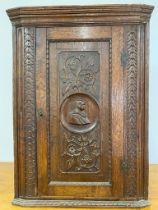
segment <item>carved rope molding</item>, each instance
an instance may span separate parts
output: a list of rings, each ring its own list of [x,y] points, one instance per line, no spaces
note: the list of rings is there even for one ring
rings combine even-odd
[[[126,179],[125,194],[128,196],[135,196],[137,191],[136,187],[137,185],[136,181],[137,173],[137,35],[135,31],[132,31],[127,33],[127,46],[128,60],[127,64],[126,85],[126,96],[127,100],[126,105],[126,115],[127,141],[127,157],[129,166],[128,167]]]
[[[24,130],[25,152],[25,193],[27,196],[31,196],[36,194],[35,190],[36,188],[36,120],[35,99],[35,29],[33,28],[24,28]]]
[[[47,132],[48,138],[47,145],[48,155],[47,162],[48,178],[47,176],[49,183],[51,180],[51,155],[50,157],[51,152],[50,139],[50,114],[49,116],[50,112],[50,98],[49,100],[50,94],[50,84],[49,73],[50,69],[49,62],[49,40],[47,40],[46,43],[46,103],[48,116],[47,125]]]
[[[108,161],[108,168],[109,170],[108,175],[108,179],[111,180],[112,174],[112,123],[111,108],[111,104],[112,106],[111,102],[112,94],[111,96],[112,92],[111,94],[112,90],[112,39],[110,39],[109,42],[109,134],[108,139],[109,137],[108,144],[108,148],[109,146],[108,153],[109,157],[110,157]]]

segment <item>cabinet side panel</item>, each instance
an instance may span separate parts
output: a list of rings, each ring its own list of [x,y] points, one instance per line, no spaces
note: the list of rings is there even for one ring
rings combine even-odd
[[[145,135],[144,128],[144,90],[145,92],[144,86],[145,82],[144,75],[144,34],[144,25],[139,25],[138,27],[137,25],[138,31],[137,35],[138,39],[138,53],[137,57],[138,61],[138,68],[137,91],[137,111],[138,109],[137,118],[137,125],[138,135],[137,140],[138,138],[137,145],[137,197],[143,198],[143,182],[144,184],[143,175],[143,169],[144,171],[143,162],[143,155],[144,137],[144,133]]]
[[[139,24],[137,27],[137,36],[136,34],[137,42],[137,70],[138,68],[137,77],[137,97],[136,101],[137,111],[137,145],[136,143],[137,151],[137,158],[136,162],[137,174],[136,187],[137,197],[140,196],[140,193],[142,182],[140,182],[141,178],[142,168],[142,156],[141,152],[142,152],[141,148],[142,140],[141,142],[142,136],[142,131],[141,133],[142,125],[143,114],[142,109],[143,111],[142,97],[141,90],[143,94],[142,84],[141,84],[143,81],[144,80],[143,77],[141,65],[142,65],[140,57],[141,54],[143,58],[143,56],[142,54],[144,49],[143,48],[141,45],[141,27]],[[142,61],[143,63],[143,59],[142,57]],[[141,47],[142,47],[142,49],[140,49]]]
[[[124,109],[124,119],[125,123],[124,132],[124,150],[125,158],[127,165],[126,170],[124,170],[124,194],[126,198],[131,198],[133,197],[142,198],[143,178],[143,150],[142,150],[144,142],[144,36],[143,25],[135,25],[131,26],[124,26],[124,50],[122,54],[122,58],[124,69],[124,102],[125,100]]]
[[[24,152],[25,160],[24,172],[25,174],[25,196],[30,197],[35,196],[37,191],[37,175],[36,168],[37,170],[36,163],[36,105],[35,100],[36,102],[35,85],[35,28],[29,27],[31,28],[24,28],[24,97],[23,101],[24,105],[23,112],[23,116],[24,124],[23,122],[24,130],[24,134],[25,154]]]
[[[126,197],[133,197],[136,195],[137,189],[137,182],[136,184],[137,176],[137,70],[138,66],[137,57],[137,28],[134,26],[128,26],[130,27],[126,27],[124,38],[125,38],[125,46],[127,58],[126,67],[124,70],[124,86],[125,94],[124,92],[125,102],[125,138],[126,146],[125,150],[126,154],[126,159],[128,163],[128,169],[126,170],[125,177],[125,183],[124,192]]]
[[[146,62],[148,59],[148,54],[147,45],[148,39],[145,34],[144,25],[135,25],[131,26],[124,26],[124,49],[122,53],[122,61],[124,68],[124,95],[125,99],[124,108],[124,119],[125,123],[124,130],[124,150],[125,158],[127,165],[126,169],[124,171],[124,194],[126,198],[130,199],[135,197],[141,199],[145,196],[147,199],[148,183],[148,144],[147,140],[148,136],[147,132],[148,128],[148,77],[148,62]],[[146,189],[143,189],[144,184]]]
[[[145,114],[144,112],[145,117],[144,130],[145,135],[144,142],[144,151],[143,149],[144,155],[144,196],[147,200],[148,196],[148,191],[149,173],[149,169],[148,146],[148,101],[149,83],[149,24],[148,22],[145,26],[145,31],[144,29],[145,37],[145,57],[144,55],[145,62],[145,96],[144,94],[145,100]]]
[[[17,119],[18,121],[17,112],[18,114],[17,99],[17,75],[16,77],[17,73],[17,49],[16,45],[17,39],[17,30],[15,26],[14,26],[12,30],[13,34],[13,125],[14,129],[13,133],[14,137],[13,136],[14,140],[14,190],[14,197],[17,198],[19,193],[19,188],[18,186],[19,184],[18,179],[19,181],[18,174],[18,124]]]
[[[24,149],[23,128],[23,29],[24,28],[21,27],[17,28],[13,28],[13,53],[14,59],[13,57],[14,62],[13,77],[13,95],[14,115],[14,162],[15,169],[14,167],[15,180],[15,184],[14,182],[15,188],[15,197],[20,197],[24,196],[25,192],[24,191]]]

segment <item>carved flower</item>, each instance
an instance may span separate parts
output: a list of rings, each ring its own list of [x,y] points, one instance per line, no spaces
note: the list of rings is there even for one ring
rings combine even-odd
[[[84,155],[81,159],[83,162],[88,163],[92,160],[90,156],[91,155]]]
[[[90,168],[94,166],[95,166],[95,162],[96,158],[89,154],[83,154],[85,155],[81,155],[80,158],[80,165],[85,168]]]
[[[79,74],[79,81],[84,84],[87,85],[92,85],[93,84],[95,80],[95,76],[94,72],[90,69],[82,69]]]
[[[70,152],[68,153],[75,154],[76,150],[74,146],[73,145],[69,146],[68,150]]]
[[[77,145],[74,143],[70,143],[69,145],[68,143],[67,150],[67,154],[71,156],[79,156],[81,152],[82,148]]]
[[[69,74],[74,74],[72,75],[76,76],[80,70],[81,66],[80,65],[80,59],[79,58],[75,56],[73,56],[69,57],[66,61],[66,65],[65,65],[67,70]]]

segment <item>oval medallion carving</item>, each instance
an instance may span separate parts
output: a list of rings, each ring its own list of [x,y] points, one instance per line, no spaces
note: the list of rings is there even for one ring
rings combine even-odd
[[[79,133],[85,133],[91,130],[97,125],[99,113],[99,108],[97,102],[90,96],[85,94],[77,93],[78,94],[73,94],[66,98],[62,104],[61,107],[61,122],[63,126],[67,129],[72,132]]]

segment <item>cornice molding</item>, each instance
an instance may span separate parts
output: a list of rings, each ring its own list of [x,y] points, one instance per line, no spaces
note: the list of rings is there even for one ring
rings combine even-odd
[[[105,5],[101,5],[79,6],[55,6],[33,7],[22,7],[10,9],[7,10],[7,13],[13,25],[20,26],[30,26],[28,25],[43,26],[64,25],[87,24],[93,24],[104,25],[108,24],[108,25],[116,23],[117,24],[132,24],[147,23],[150,18],[150,16],[154,8],[155,7],[147,5],[141,4],[109,4]]]

